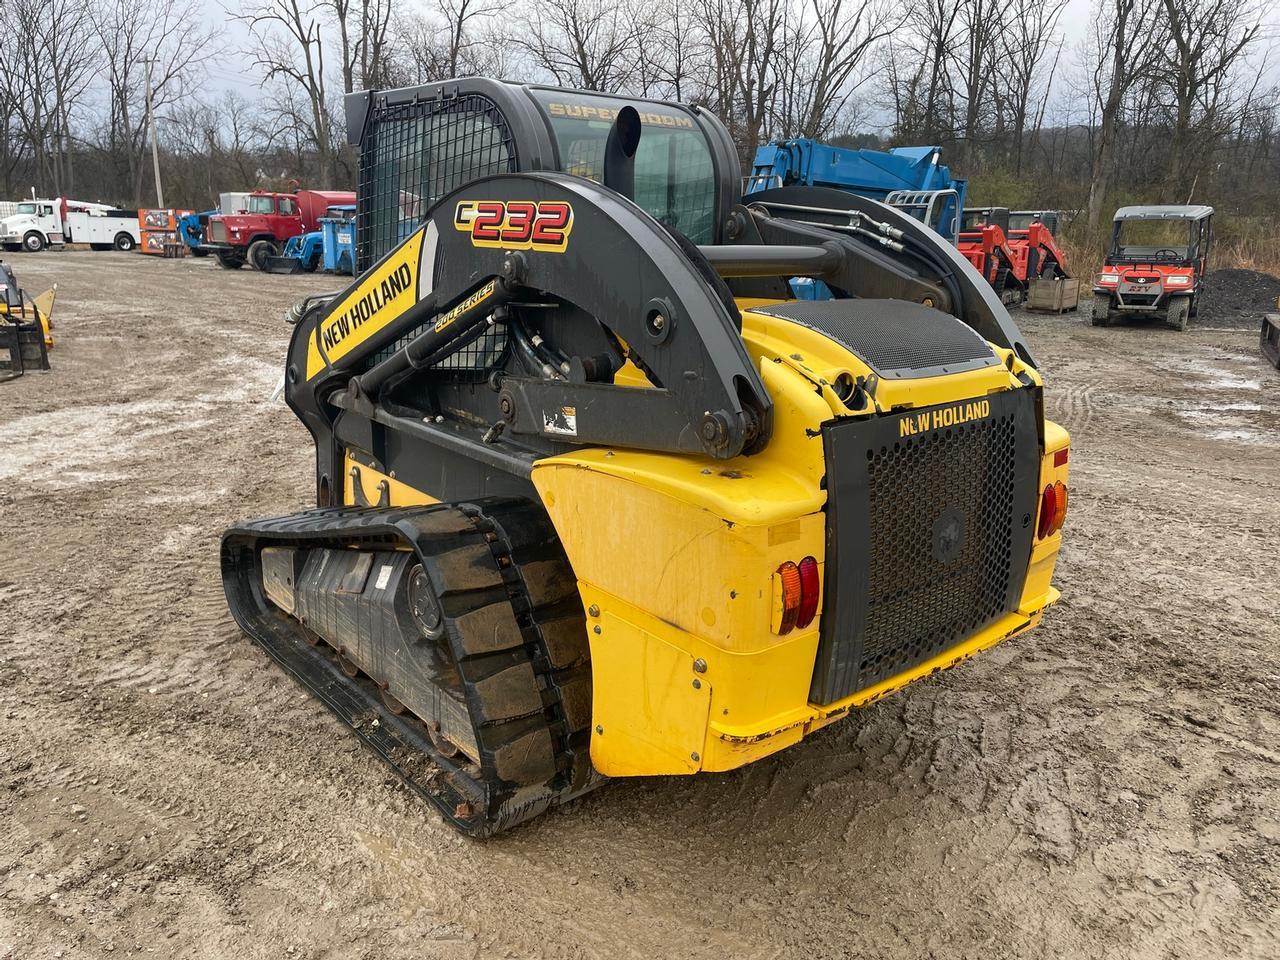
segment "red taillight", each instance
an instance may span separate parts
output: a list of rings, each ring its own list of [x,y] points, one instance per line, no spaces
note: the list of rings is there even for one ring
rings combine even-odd
[[[778,632],[781,636],[789,633],[796,625],[802,597],[800,570],[793,561],[786,561],[778,569],[782,590],[782,617]]]
[[[798,565],[801,587],[801,599],[795,625],[802,629],[807,627],[812,623],[817,611],[820,592],[820,588],[817,561],[811,556],[807,556]]]
[[[797,628],[804,629],[812,624],[816,616],[821,592],[819,566],[814,556],[807,556],[798,564],[788,560],[780,565],[776,573],[778,592],[774,595],[781,604],[781,615],[776,628],[778,635],[785,635]]]
[[[1067,487],[1059,481],[1045,487],[1042,493],[1040,508],[1040,514],[1037,532],[1039,539],[1045,539],[1060,530],[1064,522],[1067,509],[1068,499]]]

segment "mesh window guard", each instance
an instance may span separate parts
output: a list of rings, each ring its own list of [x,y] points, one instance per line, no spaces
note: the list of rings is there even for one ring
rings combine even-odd
[[[395,247],[420,224],[423,216],[440,197],[474,179],[516,170],[516,157],[511,132],[497,106],[485,96],[471,95],[374,106],[362,147],[357,216],[357,268],[361,273]]]

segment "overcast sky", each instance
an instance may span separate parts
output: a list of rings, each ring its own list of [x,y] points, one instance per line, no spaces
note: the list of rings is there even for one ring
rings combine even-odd
[[[214,90],[233,89],[251,99],[259,93],[259,75],[244,52],[251,45],[247,26],[232,18],[239,9],[239,0],[196,0],[205,11],[206,20],[219,31],[228,49],[228,54],[218,58],[209,68],[210,84]],[[1092,0],[1068,0],[1060,22],[1060,29],[1065,40],[1065,47],[1059,66],[1059,79],[1074,67],[1075,49],[1086,36],[1092,13]],[[1272,48],[1263,65],[1264,73],[1280,79],[1280,4],[1271,0],[1266,22],[1269,38],[1263,45]],[[1063,91],[1057,110],[1050,110],[1050,121],[1070,108],[1064,85],[1058,84]],[[238,72],[233,65],[243,61],[244,69]]]

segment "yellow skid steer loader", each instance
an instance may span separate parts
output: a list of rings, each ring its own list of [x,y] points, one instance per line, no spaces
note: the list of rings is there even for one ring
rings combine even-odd
[[[1044,417],[1041,375],[1029,348],[984,279],[944,240],[896,209],[837,191],[795,186],[742,197],[736,148],[719,120],[698,107],[473,78],[347,98],[348,129],[361,150],[357,228],[358,278],[348,289],[301,304],[285,367],[286,401],[314,438],[316,509],[228,529],[220,554],[229,607],[244,630],[465,833],[487,836],[616,777],[732,770],[783,749],[852,711],[1033,627],[1058,595],[1051,582],[1067,501],[1068,435]],[[797,277],[823,280],[835,299],[796,301],[790,282]]]

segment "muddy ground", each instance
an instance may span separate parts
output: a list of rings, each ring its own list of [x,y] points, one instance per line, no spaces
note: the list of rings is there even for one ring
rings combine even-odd
[[[323,278],[228,274],[207,261],[157,261],[119,253],[14,256],[19,279],[31,290],[60,282],[53,371],[0,387],[0,958],[399,958],[1275,957],[1280,949],[1280,627],[1276,619],[1280,510],[1280,374],[1261,359],[1253,326],[1093,329],[1082,314],[1021,318],[1048,376],[1047,410],[1072,431],[1072,500],[1058,582],[1064,596],[1040,629],[838,724],[792,749],[734,774],[618,782],[508,835],[480,843],[458,837],[239,633],[226,612],[216,563],[219,531],[235,520],[305,508],[311,485],[309,439],[282,405],[269,403],[287,337],[282,312],[299,294],[327,287]]]

